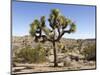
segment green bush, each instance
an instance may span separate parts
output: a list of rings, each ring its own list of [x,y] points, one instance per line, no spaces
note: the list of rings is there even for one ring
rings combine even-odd
[[[16,54],[16,57],[23,59],[23,62],[34,63],[38,63],[46,61],[45,49],[39,44],[36,48],[32,49],[34,48],[28,47],[22,48],[18,54]]]
[[[96,54],[95,56],[96,52],[96,45],[94,44],[89,44],[84,48],[83,53],[84,55],[87,60],[95,60],[96,58]]]

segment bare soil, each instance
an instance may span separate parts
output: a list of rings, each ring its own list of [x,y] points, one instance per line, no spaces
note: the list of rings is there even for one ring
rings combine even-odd
[[[12,74],[16,74],[29,73],[43,72],[47,72],[58,71],[63,71],[67,70],[65,71],[77,70],[90,69],[95,69],[96,68],[95,61],[85,61],[87,62],[80,61],[76,62],[78,61],[73,61],[70,63],[67,64],[69,65],[64,66],[63,63],[59,63],[58,65],[60,66],[56,67],[53,67],[53,63],[47,63],[37,64],[31,63],[33,64],[25,63],[20,64],[22,63],[16,63],[16,67],[12,67]]]

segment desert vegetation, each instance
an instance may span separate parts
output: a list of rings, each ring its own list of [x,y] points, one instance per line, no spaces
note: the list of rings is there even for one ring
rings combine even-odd
[[[28,47],[22,48],[19,53],[15,53],[16,58],[17,57],[16,61],[18,58],[23,59],[18,61],[19,62],[23,63],[21,62],[25,63],[27,62],[30,63],[40,63],[41,61],[41,63],[46,60],[46,59],[45,55],[46,57],[46,52],[44,48],[39,44],[38,46],[34,48]]]
[[[56,44],[57,56],[58,58],[57,59],[58,67],[53,67],[54,65],[54,60],[53,49],[52,44],[48,41],[44,43],[38,43],[34,42],[34,38],[33,40],[27,42],[27,45],[31,45],[30,44],[30,42],[32,42],[31,44],[35,44],[31,46],[26,46],[23,44],[19,45],[19,42],[17,42],[21,40],[17,39],[21,37],[17,37],[16,40],[15,38],[13,44],[15,48],[13,48],[13,54],[12,59],[13,73],[25,73],[38,72],[55,71],[72,70],[89,69],[95,69],[96,67],[95,62],[96,64],[96,52],[95,54],[96,50],[95,39],[89,40],[91,39],[85,40],[80,39],[84,42],[83,43],[81,47],[80,52],[79,50],[80,46],[78,41],[77,43],[77,40],[73,39],[74,40],[70,39],[63,39],[62,37],[61,42],[63,43],[58,43]],[[25,37],[23,36],[24,37],[20,39],[23,40],[25,39],[23,38],[29,39],[33,39],[29,37],[32,37],[30,36]],[[18,69],[18,71],[15,70]],[[21,43],[23,43],[22,41]]]
[[[84,49],[82,52],[83,56],[84,54],[85,59],[90,60],[96,60],[96,52],[95,48],[96,50],[96,45],[94,44],[88,44]]]

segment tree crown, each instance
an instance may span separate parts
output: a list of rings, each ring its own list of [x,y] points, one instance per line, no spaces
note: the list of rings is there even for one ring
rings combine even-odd
[[[52,9],[48,19],[49,25],[50,27],[49,28],[47,27],[45,21],[46,23],[45,16],[43,16],[39,19],[41,20],[36,19],[31,23],[30,28],[30,33],[34,38],[35,36],[35,40],[41,39],[42,37],[42,41],[48,40],[49,41],[59,41],[62,36],[66,33],[72,33],[76,31],[76,26],[74,22],[73,22],[68,18],[67,18],[60,13],[59,9]]]

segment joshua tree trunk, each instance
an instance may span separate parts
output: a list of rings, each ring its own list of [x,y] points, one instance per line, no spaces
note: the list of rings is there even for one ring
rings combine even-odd
[[[57,56],[56,51],[55,42],[53,42],[53,46],[54,58],[54,67],[57,67],[58,65],[57,60]]]

